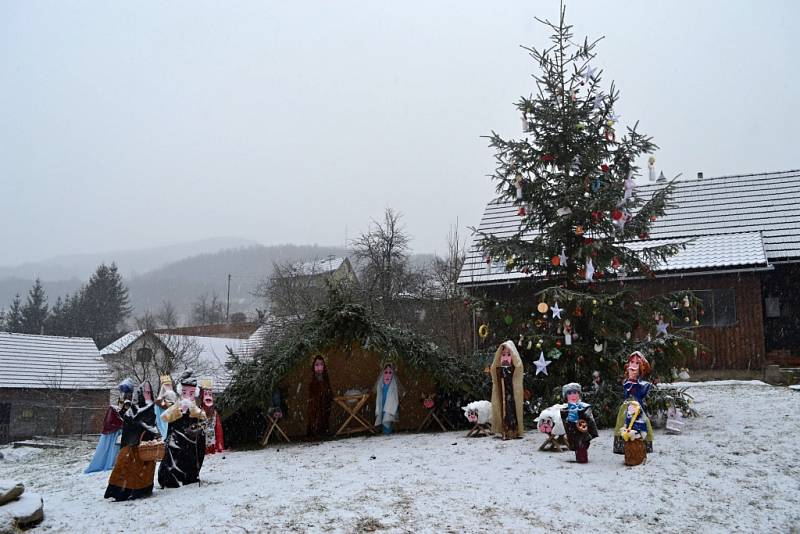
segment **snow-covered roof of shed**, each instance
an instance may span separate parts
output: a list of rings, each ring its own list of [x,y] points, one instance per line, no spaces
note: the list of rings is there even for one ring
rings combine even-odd
[[[678,205],[653,224],[649,240],[631,243],[632,247],[642,247],[653,244],[696,238],[688,247],[655,271],[682,271],[712,268],[730,268],[756,266],[766,266],[770,261],[800,259],[800,170],[781,172],[696,179],[676,181],[672,201]],[[464,285],[509,282],[529,276],[515,271],[507,272],[504,263],[494,263],[487,266],[475,235],[457,283]],[[488,203],[478,230],[501,238],[513,236],[518,230],[521,218],[517,214],[518,208],[512,201],[496,199]],[[646,196],[664,184],[646,184],[637,186],[637,194]]]
[[[119,338],[100,350],[100,355],[103,356],[111,354],[116,354],[122,351],[136,341],[145,332],[142,330],[137,330],[128,333]]]
[[[92,338],[86,338],[34,335],[0,332],[0,388],[27,388],[44,389],[49,388],[72,389],[107,389],[111,387],[109,371]]]

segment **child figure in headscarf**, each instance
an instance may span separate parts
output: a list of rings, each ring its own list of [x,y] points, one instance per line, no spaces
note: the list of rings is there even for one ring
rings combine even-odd
[[[121,446],[117,442],[122,433],[123,421],[122,415],[130,406],[130,401],[133,391],[133,382],[127,378],[118,385],[120,395],[117,406],[110,405],[107,410],[104,419],[100,438],[91,462],[84,472],[85,474],[102,471],[112,470]],[[124,406],[127,399],[128,405]]]
[[[331,402],[333,397],[326,365],[324,358],[321,356],[316,356],[313,361],[311,371],[311,378],[309,384],[309,390],[306,414],[307,422],[307,435],[309,438],[316,439],[327,436],[329,432],[329,422],[331,410]]]
[[[515,345],[512,340],[508,340],[499,346],[495,354],[491,368],[492,386],[492,431],[501,435],[504,440],[512,438],[521,438],[524,434],[523,411],[523,364]]]
[[[214,405],[213,390],[213,379],[204,379],[200,381],[201,386],[200,389],[201,409],[205,412],[206,418],[203,424],[205,436],[205,454],[208,455],[224,451],[224,435],[220,416]]]
[[[590,405],[581,400],[581,386],[577,383],[569,383],[562,387],[562,395],[567,404],[566,408],[561,408],[561,417],[564,425],[569,446],[575,453],[577,463],[588,463],[588,449],[592,438],[598,437],[597,429]]]
[[[386,364],[378,377],[375,388],[376,392],[376,415],[375,426],[382,426],[383,434],[387,435],[393,433],[393,424],[399,420],[399,402],[402,387],[397,378],[394,364]]]
[[[152,389],[149,382],[143,382],[136,391],[130,406],[123,415],[122,437],[121,448],[110,477],[104,498],[112,498],[116,501],[120,501],[145,497],[152,494],[156,461],[144,461],[139,457],[138,450],[140,442],[153,440],[159,436],[159,432],[155,422],[155,418]]]

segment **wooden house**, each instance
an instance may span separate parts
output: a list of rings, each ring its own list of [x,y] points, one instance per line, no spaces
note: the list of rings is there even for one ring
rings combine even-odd
[[[709,349],[699,353],[692,367],[704,369],[761,369],[767,364],[797,365],[800,361],[800,294],[793,285],[800,271],[800,170],[707,178],[699,173],[697,179],[677,180],[672,199],[677,206],[654,223],[649,239],[628,244],[633,248],[651,243],[688,242],[687,247],[655,270],[655,279],[630,278],[629,283],[638,284],[646,295],[689,289],[702,300],[704,312],[695,337]],[[508,271],[503,264],[486,263],[477,242],[472,243],[458,283],[472,292],[480,288],[500,299],[509,288],[528,275],[514,270]],[[518,206],[507,200],[492,200],[486,208],[478,230],[501,237],[515,233],[519,226]],[[640,185],[636,190],[639,195],[647,195],[664,183]]]
[[[112,386],[107,367],[92,339],[10,333],[0,332],[0,443],[40,435],[63,435],[99,433],[109,402],[109,394]]]

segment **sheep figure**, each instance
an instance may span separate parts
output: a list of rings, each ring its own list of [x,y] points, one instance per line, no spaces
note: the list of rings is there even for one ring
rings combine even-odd
[[[467,433],[466,437],[479,437],[492,435],[491,429],[492,409],[492,405],[490,401],[481,400],[472,402],[463,407],[467,420],[474,424],[473,428]]]
[[[568,449],[568,443],[565,436],[566,432],[561,415],[561,409],[566,408],[566,404],[555,404],[542,411],[538,417],[534,420],[540,432],[549,435],[544,443],[540,446],[539,450],[546,451],[546,450],[562,452],[562,448]]]

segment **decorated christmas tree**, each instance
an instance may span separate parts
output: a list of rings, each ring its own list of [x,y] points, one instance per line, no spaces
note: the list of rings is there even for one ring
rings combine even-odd
[[[514,204],[519,223],[513,235],[479,234],[488,268],[499,263],[509,270],[528,275],[503,299],[490,295],[479,304],[479,332],[487,348],[499,340],[510,338],[518,344],[529,365],[527,386],[535,396],[548,397],[554,389],[573,380],[589,386],[597,375],[610,384],[618,384],[622,374],[622,364],[630,352],[640,350],[649,358],[655,374],[665,376],[673,367],[686,365],[697,351],[694,341],[687,337],[702,311],[689,291],[644,297],[641,281],[654,276],[654,271],[687,244],[648,239],[651,225],[671,207],[672,182],[656,183],[639,192],[635,180],[641,172],[636,162],[647,158],[651,181],[655,181],[653,153],[657,148],[650,137],[638,131],[638,124],[623,128],[615,108],[619,95],[613,84],[605,91],[594,51],[598,41],[575,42],[562,7],[558,24],[538,20],[552,29],[552,45],[544,49],[526,48],[538,66],[534,94],[515,103],[522,117],[523,137],[509,140],[493,132],[489,139],[496,152],[497,167],[493,177],[501,200]]]

